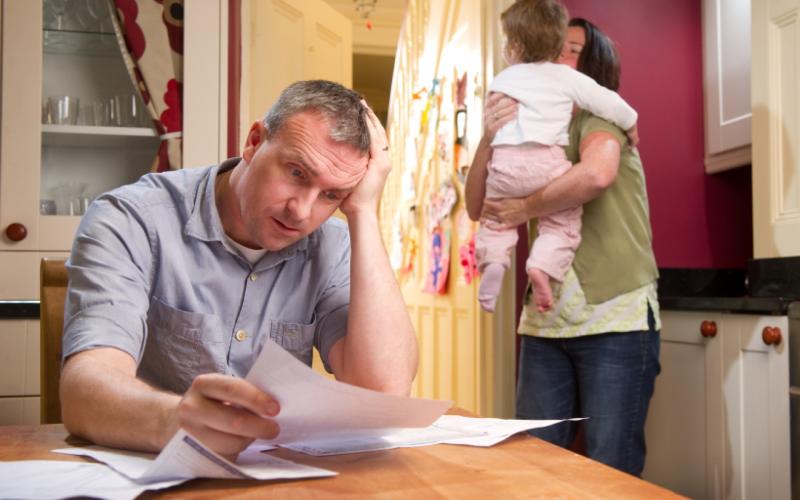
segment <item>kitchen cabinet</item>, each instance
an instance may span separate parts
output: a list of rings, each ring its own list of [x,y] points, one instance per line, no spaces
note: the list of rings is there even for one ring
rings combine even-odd
[[[800,143],[800,106],[798,101],[800,85],[800,39],[797,13],[800,9],[800,0],[761,0],[753,2],[752,17],[752,62],[753,156],[752,170],[754,255],[756,259],[800,255]]]
[[[707,312],[662,311],[661,373],[657,379],[646,428],[648,452],[643,478],[693,498],[734,498],[781,499],[790,497],[790,450],[788,352],[788,320],[786,316],[769,316]],[[780,344],[766,344],[776,333],[780,333]]]
[[[703,59],[705,126],[705,162],[706,172],[711,173],[749,164],[751,160],[751,124],[752,118],[750,96],[750,0],[702,0],[703,33]]]
[[[0,425],[31,424],[39,424],[40,406],[39,396],[40,392],[39,352],[39,320],[0,320],[0,344],[3,348],[0,352]]]
[[[39,295],[39,261],[44,256],[67,258],[80,217],[93,196],[135,180],[149,171],[160,141],[143,108],[124,65],[106,0],[5,0],[0,3],[0,26],[2,77],[0,83],[0,300],[37,300]],[[202,2],[184,2],[183,119],[184,166],[203,166],[222,160],[226,153],[228,0],[206,0]],[[0,425],[15,423],[38,423],[38,385],[29,373],[39,373],[39,357],[27,352],[39,338],[37,320],[0,320]]]

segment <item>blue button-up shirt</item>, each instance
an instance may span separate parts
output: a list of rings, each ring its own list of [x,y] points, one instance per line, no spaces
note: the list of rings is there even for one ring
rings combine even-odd
[[[198,374],[214,372],[245,376],[268,337],[309,365],[312,359],[312,345],[318,349],[326,366],[329,348],[345,334],[349,304],[350,245],[348,229],[342,221],[332,218],[307,237],[282,250],[267,253],[253,266],[227,243],[215,202],[214,189],[216,174],[235,165],[236,159],[212,167],[144,175],[139,181],[100,196],[82,218],[67,266],[69,279],[63,347],[64,358],[81,351],[99,347],[113,347],[129,353],[138,363],[137,376],[160,388],[183,394]]]

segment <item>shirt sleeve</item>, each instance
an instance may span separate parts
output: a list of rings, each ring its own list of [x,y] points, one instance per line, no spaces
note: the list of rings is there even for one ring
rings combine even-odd
[[[591,78],[577,71],[570,69],[566,73],[571,75],[573,98],[574,102],[582,109],[586,110],[619,126],[624,130],[628,130],[636,124],[638,117],[637,112],[624,100],[616,93],[598,84]]]
[[[346,227],[340,230],[336,243],[327,247],[327,251],[334,253],[335,258],[331,260],[331,277],[323,290],[316,307],[317,325],[315,332],[314,344],[320,353],[326,371],[332,373],[328,357],[330,349],[335,343],[346,335],[349,310],[350,296],[350,245],[349,234]]]
[[[149,304],[149,291],[151,279],[152,255],[145,217],[126,201],[109,195],[104,195],[96,200],[84,216],[78,229],[67,265],[69,280],[65,310],[65,322],[63,342],[63,359],[78,352],[99,347],[113,347],[128,353],[139,363],[146,340],[146,317]]]

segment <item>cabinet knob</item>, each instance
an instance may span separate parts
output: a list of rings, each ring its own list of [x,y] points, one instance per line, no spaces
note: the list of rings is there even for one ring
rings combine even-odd
[[[713,321],[704,320],[701,324],[700,328],[700,332],[703,337],[708,338],[712,338],[716,336],[717,332],[717,324]]]
[[[780,328],[768,326],[763,328],[762,333],[762,338],[763,342],[767,345],[779,345],[782,340],[782,334]]]
[[[19,223],[13,223],[8,225],[5,232],[9,240],[16,242],[21,241],[26,238],[28,233],[27,229],[23,224]]]

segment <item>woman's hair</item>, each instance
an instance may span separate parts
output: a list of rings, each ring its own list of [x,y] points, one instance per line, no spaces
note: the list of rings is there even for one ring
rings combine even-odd
[[[577,70],[592,78],[599,84],[613,91],[618,91],[621,70],[618,56],[613,42],[595,25],[583,18],[574,18],[569,21],[568,26],[583,28],[586,40],[577,62]]]
[[[531,63],[556,60],[560,53],[566,36],[568,14],[566,8],[556,0],[518,0],[501,14],[501,23],[509,45],[516,50],[521,61],[527,63]]]

